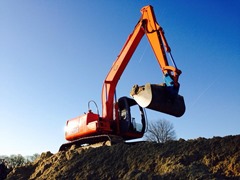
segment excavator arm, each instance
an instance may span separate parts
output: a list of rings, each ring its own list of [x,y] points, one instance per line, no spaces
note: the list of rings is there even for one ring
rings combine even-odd
[[[142,8],[141,11],[142,15],[140,19],[136,25],[133,31],[129,36],[120,53],[114,63],[105,79],[102,89],[102,115],[103,119],[111,120],[115,118],[113,116],[114,102],[114,96],[116,87],[119,80],[123,72],[126,67],[143,36],[146,35],[149,41],[157,60],[164,75],[164,84],[167,88],[162,88],[164,92],[165,96],[168,90],[173,98],[173,96],[178,96],[178,92],[179,88],[178,78],[182,71],[177,68],[173,60],[175,67],[169,66],[165,51],[171,53],[171,50],[167,42],[162,28],[158,24],[155,17],[152,6],[149,5]],[[135,100],[140,104],[146,104],[145,101],[147,100],[142,100],[142,94],[139,99],[139,95],[138,91],[142,92],[145,87],[141,87],[135,86],[131,92],[131,95],[137,97]],[[150,108],[155,110],[162,111],[155,107],[154,108],[150,107]],[[185,112],[185,104],[183,108]],[[153,100],[151,96],[150,101]],[[175,114],[173,113],[167,113],[170,114]],[[174,116],[179,116],[178,114]],[[161,92],[156,93],[160,94]],[[140,101],[144,101],[143,103]],[[150,93],[146,92],[148,94]]]
[[[171,53],[171,50],[164,35],[164,31],[163,30],[158,24],[156,20],[155,16],[153,12],[153,8],[150,6],[146,6],[141,9],[141,11],[143,15],[142,20],[143,18],[142,23],[144,27],[145,33],[147,37],[160,66],[165,77],[165,82],[167,86],[173,86],[177,89],[179,85],[178,80],[178,78],[181,73],[181,71],[180,70],[176,68],[176,64],[173,59],[173,63],[175,67],[171,66],[169,66],[165,51],[166,52]]]

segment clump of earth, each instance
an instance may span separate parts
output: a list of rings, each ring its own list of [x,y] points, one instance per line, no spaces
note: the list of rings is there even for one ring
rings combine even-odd
[[[236,136],[214,137],[210,139],[202,138],[191,140],[185,140],[181,139],[177,141],[171,141],[164,143],[143,142],[134,144],[129,144],[121,143],[110,146],[103,146],[95,148],[91,148],[86,149],[81,147],[77,148],[73,146],[68,151],[61,151],[55,154],[48,152],[42,153],[40,157],[33,162],[27,165],[13,169],[6,178],[10,180],[40,179],[108,179],[240,179],[240,135],[234,135]]]

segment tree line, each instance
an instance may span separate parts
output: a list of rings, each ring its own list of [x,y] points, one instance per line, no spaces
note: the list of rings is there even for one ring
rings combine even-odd
[[[0,156],[0,161],[1,165],[3,163],[9,168],[14,168],[16,167],[25,165],[32,162],[41,155],[38,154],[36,153],[30,156],[23,156],[20,154],[7,156],[3,155]]]
[[[39,157],[39,154],[36,153],[31,156],[25,156],[25,157],[20,154],[16,155],[4,156],[6,155],[0,155],[0,180],[4,179],[6,178],[8,173],[14,168],[15,168],[19,166],[27,165],[27,164],[32,162]]]

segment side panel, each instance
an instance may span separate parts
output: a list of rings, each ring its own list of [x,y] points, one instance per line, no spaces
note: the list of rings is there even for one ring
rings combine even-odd
[[[68,120],[65,129],[65,139],[69,141],[72,141],[82,137],[85,137],[91,135],[96,135],[98,130],[97,127],[98,122],[99,118],[98,114],[95,114],[91,112],[88,112],[88,113],[78,117]]]

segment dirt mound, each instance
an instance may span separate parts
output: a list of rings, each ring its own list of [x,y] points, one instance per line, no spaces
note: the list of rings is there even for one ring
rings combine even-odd
[[[240,179],[240,135],[235,136],[217,137],[210,139],[201,138],[186,141],[182,139],[161,144],[146,142],[139,143],[132,145],[122,143],[117,145],[86,149],[73,147],[69,150],[65,152],[60,152],[53,154],[50,152],[42,153],[40,157],[34,162],[26,166],[15,168],[7,177],[7,179],[93,179]]]

